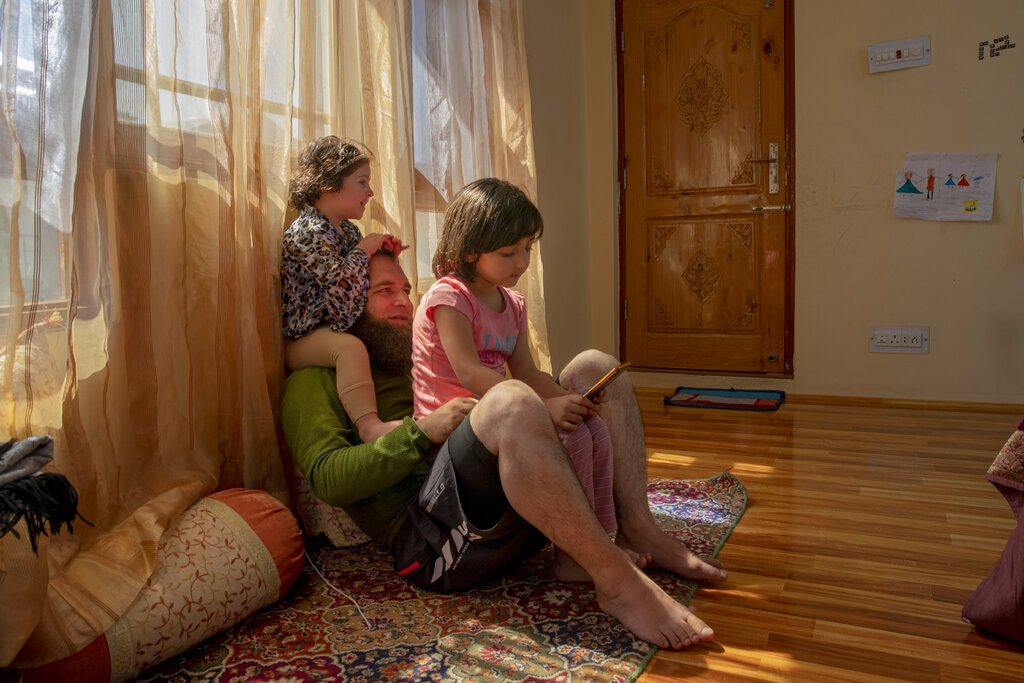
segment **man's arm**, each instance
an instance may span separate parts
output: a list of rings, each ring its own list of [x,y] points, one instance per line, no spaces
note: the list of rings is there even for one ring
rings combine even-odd
[[[395,485],[409,475],[425,457],[432,445],[431,441],[411,418],[404,418],[403,424],[370,444],[359,443],[357,430],[344,412],[337,394],[333,372],[325,368],[306,368],[291,375],[285,383],[281,417],[285,437],[298,467],[307,478],[314,495],[330,504],[340,506],[357,502]]]

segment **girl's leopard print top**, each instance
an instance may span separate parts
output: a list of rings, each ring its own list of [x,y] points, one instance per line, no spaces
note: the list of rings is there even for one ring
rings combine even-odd
[[[344,219],[337,230],[322,213],[312,206],[307,206],[284,233],[281,271],[283,332],[285,337],[294,339],[307,335],[319,326],[326,325],[337,331],[345,331],[351,326],[365,306],[368,287],[368,256],[356,246],[363,237],[354,224]]]

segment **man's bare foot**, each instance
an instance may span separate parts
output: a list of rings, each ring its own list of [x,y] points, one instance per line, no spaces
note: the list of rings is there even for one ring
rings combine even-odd
[[[593,578],[570,556],[556,547],[555,552],[555,561],[553,567],[553,573],[557,579],[567,582],[593,582]],[[650,555],[645,553],[640,554],[630,549],[622,548],[635,566],[640,569],[646,568],[651,560]]]
[[[369,443],[390,432],[403,423],[399,421],[384,422],[379,419],[376,413],[369,413],[356,420],[356,426],[359,432],[360,440],[364,443]]]
[[[618,619],[639,638],[663,648],[680,649],[702,642],[711,640],[714,636],[713,630],[686,607],[665,593],[644,574],[636,568],[630,567],[630,572],[620,580],[596,588],[598,602],[602,610]]]
[[[625,523],[621,520],[616,541],[621,547],[649,554],[651,560],[647,567],[664,569],[693,580],[720,581],[726,579],[728,575],[720,561],[715,558],[697,555],[683,544],[657,527],[652,518],[649,524],[641,524],[639,529],[627,529]]]

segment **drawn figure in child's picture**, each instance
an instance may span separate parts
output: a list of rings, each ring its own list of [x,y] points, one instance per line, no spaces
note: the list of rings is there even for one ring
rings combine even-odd
[[[950,174],[947,174],[947,180],[943,183],[947,186],[948,186],[952,187],[956,185],[956,183],[953,178],[952,173],[948,173]]]
[[[970,186],[970,182],[966,179],[966,174],[961,174],[961,178],[959,182],[956,184],[960,187],[968,187]]]
[[[926,200],[931,200],[934,198],[935,178],[935,172],[934,168],[929,168],[927,172]]]
[[[915,186],[912,180],[913,176],[913,171],[907,170],[904,174],[905,181],[896,191],[897,193],[904,194],[921,194],[920,190]]]

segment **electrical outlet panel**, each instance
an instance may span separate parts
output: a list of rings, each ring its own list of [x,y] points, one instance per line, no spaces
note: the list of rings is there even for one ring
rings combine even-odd
[[[868,45],[868,60],[869,72],[874,73],[927,65],[931,63],[930,35],[914,38]]]
[[[901,353],[928,353],[929,347],[929,328],[925,326],[895,326],[893,327],[879,327],[870,329],[869,346],[869,351],[874,352]]]

